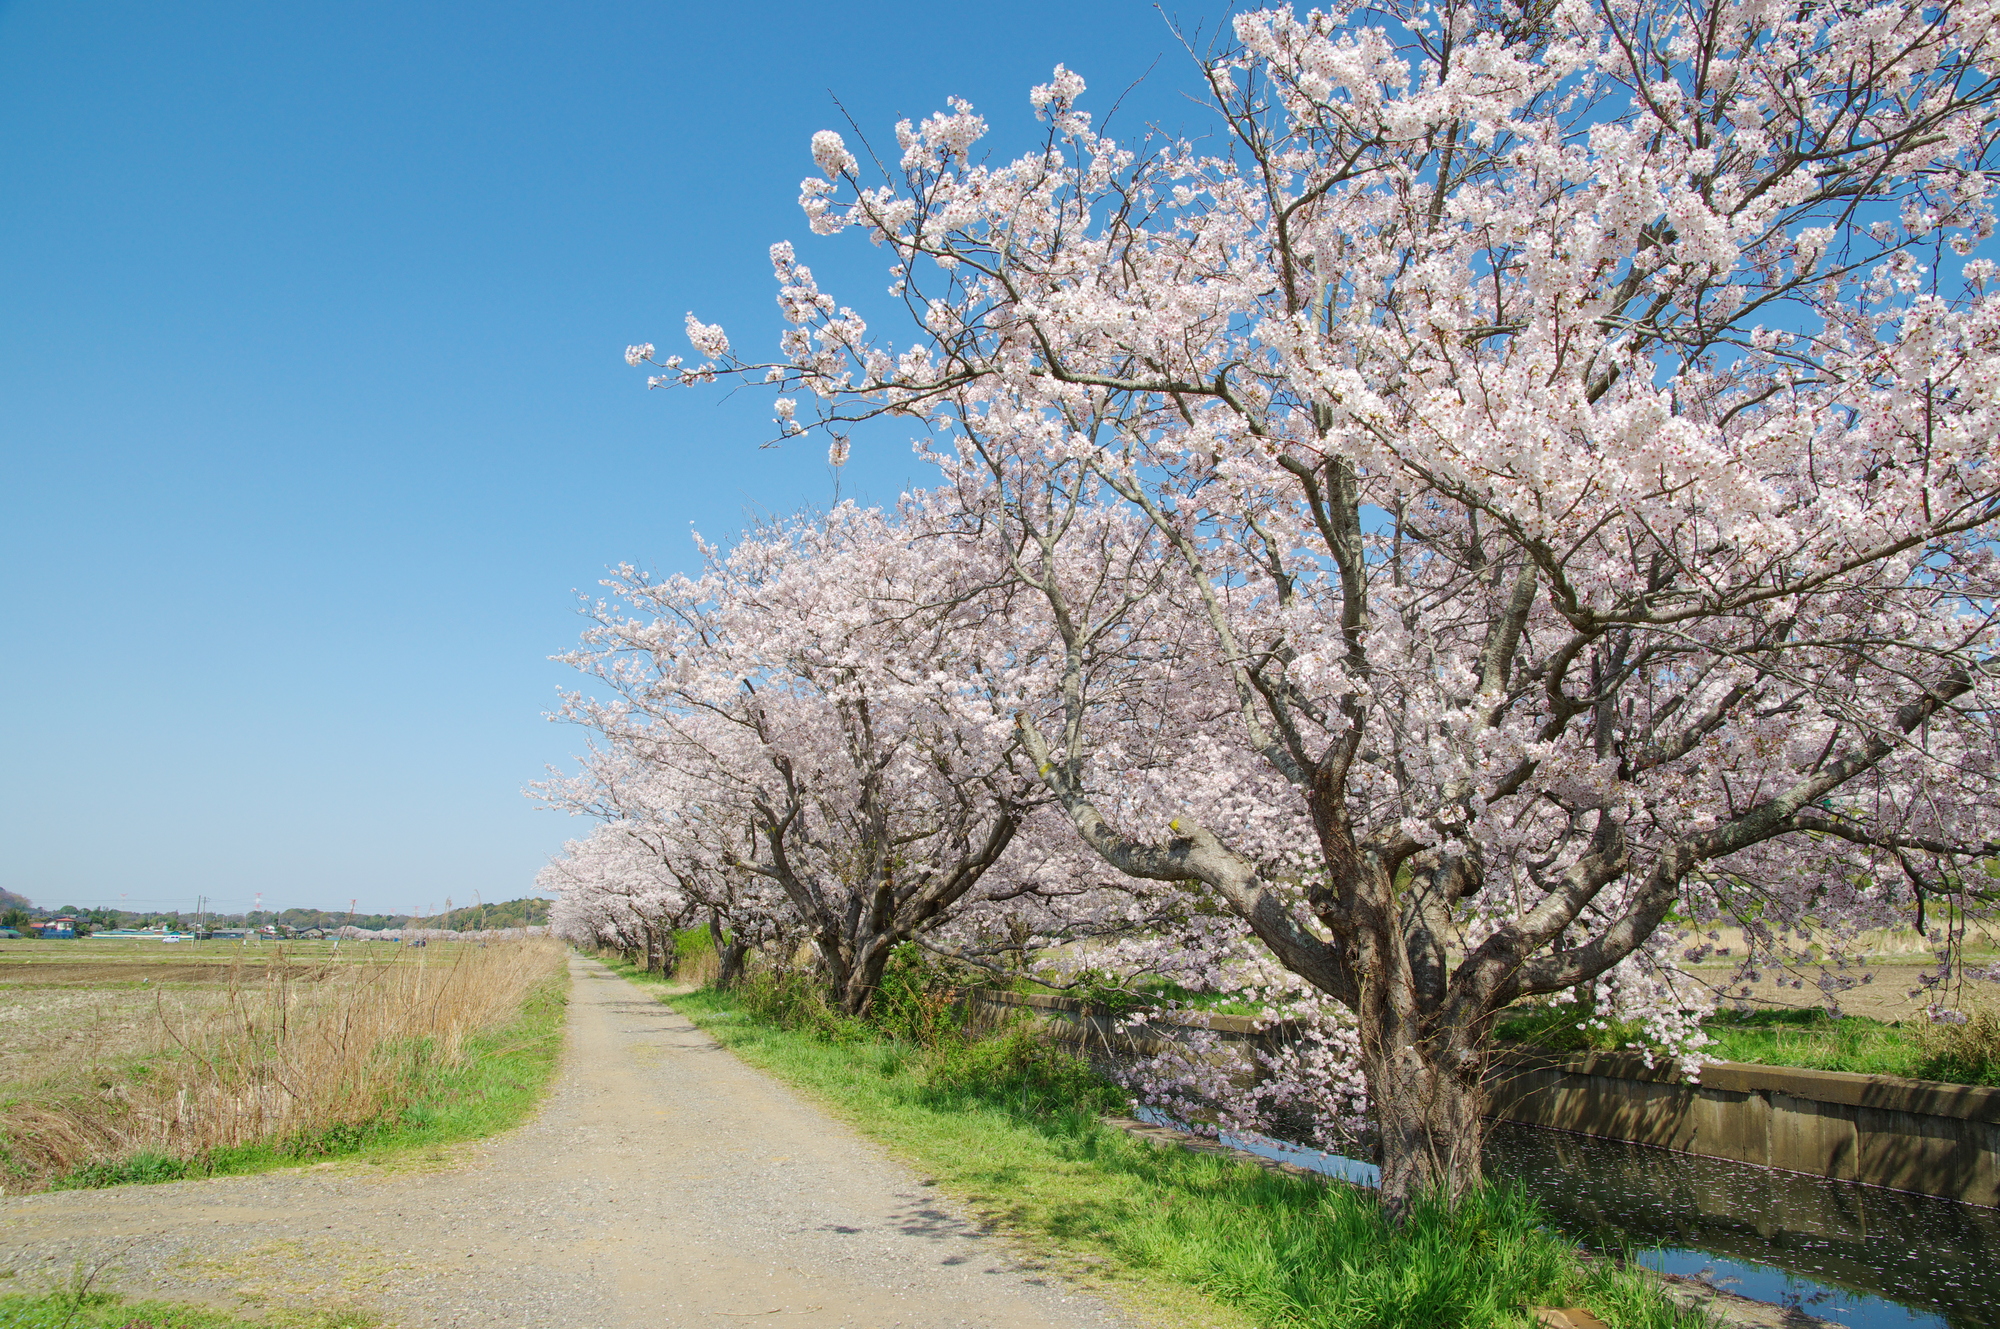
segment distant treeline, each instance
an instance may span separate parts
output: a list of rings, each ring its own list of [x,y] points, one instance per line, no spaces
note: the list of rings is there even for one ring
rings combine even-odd
[[[297,930],[349,926],[370,930],[391,930],[415,927],[459,931],[515,928],[547,924],[550,901],[526,898],[466,907],[430,916],[350,913],[343,911],[295,908],[228,913],[216,911],[136,911],[66,905],[56,908],[36,907],[19,895],[0,890],[0,915],[18,915],[18,921],[72,915],[93,930],[163,926],[192,929],[198,923],[210,927],[260,927],[273,923]]]
[[[503,902],[458,908],[445,913],[395,923],[373,924],[357,921],[356,927],[400,927],[405,926],[452,931],[466,931],[547,925],[551,900],[523,898]]]

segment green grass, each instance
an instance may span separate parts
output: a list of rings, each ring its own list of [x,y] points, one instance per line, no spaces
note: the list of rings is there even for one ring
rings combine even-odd
[[[263,1329],[370,1329],[379,1322],[374,1314],[356,1307],[323,1308],[319,1307],[285,1308],[248,1321],[209,1306],[157,1300],[131,1301],[98,1285],[108,1265],[89,1267],[79,1260],[64,1284],[43,1293],[0,1294],[0,1329],[233,1329],[253,1325]],[[0,1276],[14,1278],[11,1269]]]
[[[1900,1025],[1857,1016],[1831,1017],[1823,1009],[1723,1012],[1703,1023],[1714,1043],[1703,1052],[1714,1059],[1854,1073],[1918,1077],[1923,1056]]]
[[[1711,1060],[2000,1086],[2000,1033],[1990,1016],[1976,1017],[1964,1025],[1913,1026],[1857,1016],[1833,1016],[1818,1008],[1718,1012],[1702,1025],[1713,1041],[1702,1053]],[[1592,1021],[1587,1008],[1565,1003],[1519,1009],[1500,1022],[1495,1032],[1504,1043],[1556,1054],[1623,1048],[1642,1037],[1635,1025]]]
[[[1255,1017],[1266,1013],[1262,1003],[1244,999],[1240,994],[1197,991],[1171,981],[1148,977],[1130,983],[1104,970],[1085,970],[1073,975],[1069,986],[1059,987],[1025,975],[1002,981],[983,974],[974,977],[974,985],[984,989],[1027,995],[1062,997],[1087,1001],[1112,1014],[1123,1014],[1140,1007],[1171,1003],[1179,1007],[1206,1013]]]
[[[394,1114],[363,1123],[339,1125],[273,1142],[207,1150],[190,1157],[143,1153],[120,1160],[86,1166],[54,1179],[51,1189],[78,1189],[256,1172],[343,1157],[379,1163],[413,1150],[426,1150],[507,1130],[524,1119],[543,1096],[559,1060],[567,996],[567,977],[560,973],[535,989],[512,1020],[466,1040],[459,1059],[445,1064],[414,1051],[409,1072],[415,1079],[407,1105]],[[0,1319],[0,1329],[11,1329],[9,1322]]]
[[[377,1323],[374,1317],[356,1310],[288,1311],[249,1321],[209,1307],[153,1300],[133,1302],[111,1293],[62,1291],[39,1295],[0,1295],[0,1329],[234,1329],[254,1325],[261,1329],[367,1329]]]
[[[2000,1024],[1991,1013],[1975,1014],[1963,1024],[1885,1023],[1859,1016],[1832,1017],[1817,1009],[1722,1013],[1703,1025],[1717,1042],[1705,1052],[1717,1059],[2000,1087]]]
[[[1136,1141],[1099,1118],[1120,1096],[1085,1064],[1038,1041],[1023,1027],[974,1043],[947,1037],[930,1049],[834,1017],[808,1029],[784,1028],[756,1014],[770,1002],[704,991],[663,997],[745,1059],[817,1098],[1043,1256],[1098,1283],[1125,1287],[1154,1305],[1180,1297],[1191,1318],[1205,1325],[1231,1322],[1286,1329],[1412,1329],[1526,1325],[1528,1305],[1587,1305],[1616,1329],[1702,1325],[1702,1317],[1673,1309],[1640,1275],[1589,1263],[1543,1226],[1535,1207],[1517,1190],[1494,1186],[1454,1212],[1423,1205],[1400,1230],[1386,1224],[1370,1194],[1346,1186],[1280,1175],[1244,1162]]]

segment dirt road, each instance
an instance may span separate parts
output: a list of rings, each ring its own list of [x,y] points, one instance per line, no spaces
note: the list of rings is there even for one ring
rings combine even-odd
[[[531,1124],[413,1171],[341,1163],[299,1172],[0,1199],[0,1290],[27,1290],[109,1260],[108,1282],[122,1291],[251,1307],[356,1305],[392,1325],[576,1329],[873,1326],[1083,1329],[1130,1323],[1107,1305],[1021,1266],[1006,1248],[955,1214],[906,1167],[767,1076],[746,1067],[687,1022],[594,962],[577,959],[565,1061],[551,1099]]]

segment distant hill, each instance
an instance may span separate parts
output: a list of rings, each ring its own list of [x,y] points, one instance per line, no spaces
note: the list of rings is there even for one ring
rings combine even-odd
[[[413,920],[410,926],[460,931],[546,925],[551,901],[543,899],[522,898],[508,901],[454,909],[449,912]]]
[[[13,908],[32,908],[32,902],[25,896],[0,888],[0,909]]]
[[[550,900],[525,898],[477,906],[469,906],[430,916],[416,916],[401,914],[351,914],[341,911],[294,908],[237,915],[212,915],[216,925],[257,926],[271,921],[298,928],[352,926],[372,930],[394,930],[412,927],[467,931],[483,928],[496,929],[547,924]]]

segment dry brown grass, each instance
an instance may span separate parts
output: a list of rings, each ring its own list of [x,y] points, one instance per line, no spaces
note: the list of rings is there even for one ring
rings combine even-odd
[[[535,939],[481,947],[465,946],[373,956],[315,968],[240,966],[206,990],[99,994],[90,1022],[47,1046],[28,1082],[16,1078],[0,1100],[0,1153],[12,1175],[0,1179],[6,1190],[33,1189],[85,1165],[151,1153],[184,1159],[215,1149],[282,1141],[307,1133],[379,1119],[405,1105],[418,1066],[456,1063],[466,1038],[513,1015],[533,988],[561,967],[565,949],[557,942]],[[28,1016],[62,1017],[57,1007],[84,994],[28,990],[9,993],[8,1005]]]
[[[664,976],[664,981],[674,990],[694,990],[706,987],[716,981],[720,973],[720,958],[713,948],[704,947],[678,957],[672,972]],[[599,959],[614,965],[629,965],[640,973],[645,973],[643,951],[600,946],[594,952]]]
[[[704,949],[689,955],[679,963],[672,977],[672,982],[696,989],[711,985],[720,975],[720,958],[713,949]]]
[[[33,1087],[76,1060],[87,1047],[96,1060],[114,1061],[146,1052],[159,1021],[155,1005],[167,1003],[179,1018],[184,1004],[204,1008],[223,998],[220,989],[116,990],[62,987],[43,989],[22,987],[0,991],[0,1104],[33,1093]]]

